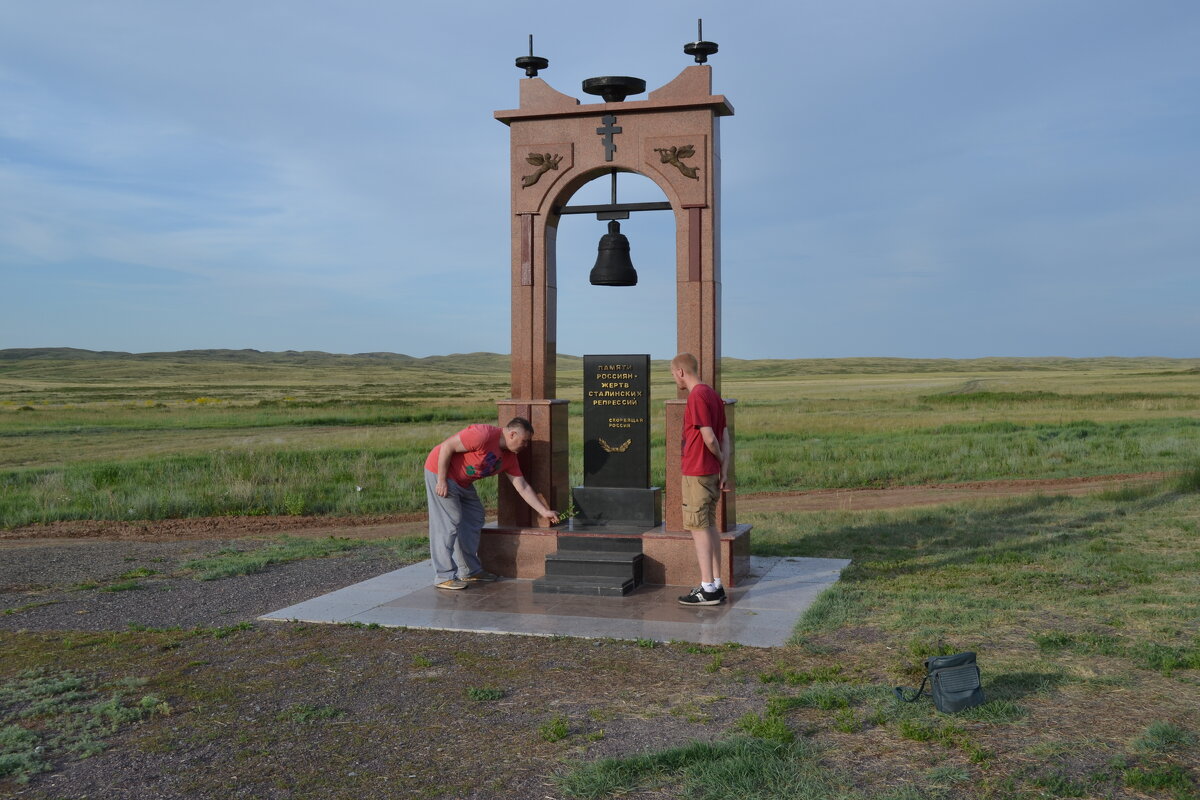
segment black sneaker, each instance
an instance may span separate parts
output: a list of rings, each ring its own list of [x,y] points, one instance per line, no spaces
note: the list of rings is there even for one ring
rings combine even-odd
[[[719,605],[725,601],[725,594],[722,587],[718,587],[716,591],[710,593],[703,590],[703,588],[698,586],[687,595],[678,597],[678,602],[683,605],[692,606],[706,606]]]

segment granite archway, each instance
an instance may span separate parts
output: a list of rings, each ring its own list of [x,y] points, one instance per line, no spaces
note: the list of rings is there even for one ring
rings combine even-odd
[[[520,108],[495,112],[495,117],[510,128],[512,344],[511,397],[498,402],[501,423],[514,416],[529,417],[537,431],[532,445],[522,456],[522,465],[531,484],[554,508],[565,509],[570,504],[566,401],[556,397],[557,313],[556,241],[561,212],[568,199],[585,184],[612,171],[637,173],[653,181],[666,197],[676,222],[676,349],[697,355],[702,379],[720,391],[720,186],[719,119],[734,113],[724,96],[711,94],[711,66],[688,66],[672,81],[648,94],[646,99],[583,104],[534,76],[520,80]],[[527,530],[543,527],[506,482],[500,482],[498,528]],[[664,530],[683,530],[678,496],[680,469],[677,448],[668,447],[664,496]],[[684,403],[678,399],[666,402],[667,441],[678,441]],[[721,505],[723,531],[736,527],[734,495],[730,492]]]

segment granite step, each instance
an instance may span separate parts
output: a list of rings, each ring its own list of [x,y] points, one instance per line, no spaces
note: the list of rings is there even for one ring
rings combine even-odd
[[[629,594],[637,586],[632,578],[624,580],[617,579],[603,580],[594,577],[578,576],[547,575],[532,582],[533,593],[602,596],[623,596]]]
[[[641,583],[644,557],[642,553],[626,553],[606,551],[582,550],[561,551],[547,554],[545,558],[545,574],[549,576],[610,578],[631,579],[637,584]]]
[[[591,552],[642,553],[642,539],[640,535],[617,536],[587,535],[576,535],[562,534],[557,537],[557,550],[561,553],[568,551],[572,552],[585,551]]]

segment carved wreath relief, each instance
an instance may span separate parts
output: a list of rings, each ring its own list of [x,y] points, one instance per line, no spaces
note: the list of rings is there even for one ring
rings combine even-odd
[[[536,184],[543,174],[549,170],[557,170],[563,156],[555,153],[553,156],[549,153],[541,154],[537,153],[529,153],[525,161],[539,168],[536,171],[528,175],[522,177],[522,184],[523,188],[527,188]]]
[[[655,148],[655,152],[660,153],[661,163],[675,166],[686,177],[698,180],[698,167],[694,167],[683,164],[681,160],[689,158],[695,155],[695,149],[693,145],[689,144],[681,147],[672,146],[668,148]]]

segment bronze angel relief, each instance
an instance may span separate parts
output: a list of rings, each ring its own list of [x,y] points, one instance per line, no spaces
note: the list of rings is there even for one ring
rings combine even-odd
[[[537,153],[531,153],[525,158],[528,163],[538,168],[534,173],[522,177],[522,184],[523,188],[527,188],[537,183],[541,176],[549,170],[557,170],[563,156],[556,154],[552,156],[550,153],[541,154]]]
[[[695,148],[691,144],[680,147],[673,146],[669,148],[654,148],[660,155],[661,163],[668,164],[676,167],[686,177],[698,180],[698,167],[693,167],[683,164],[681,160],[689,158],[695,155]]]

